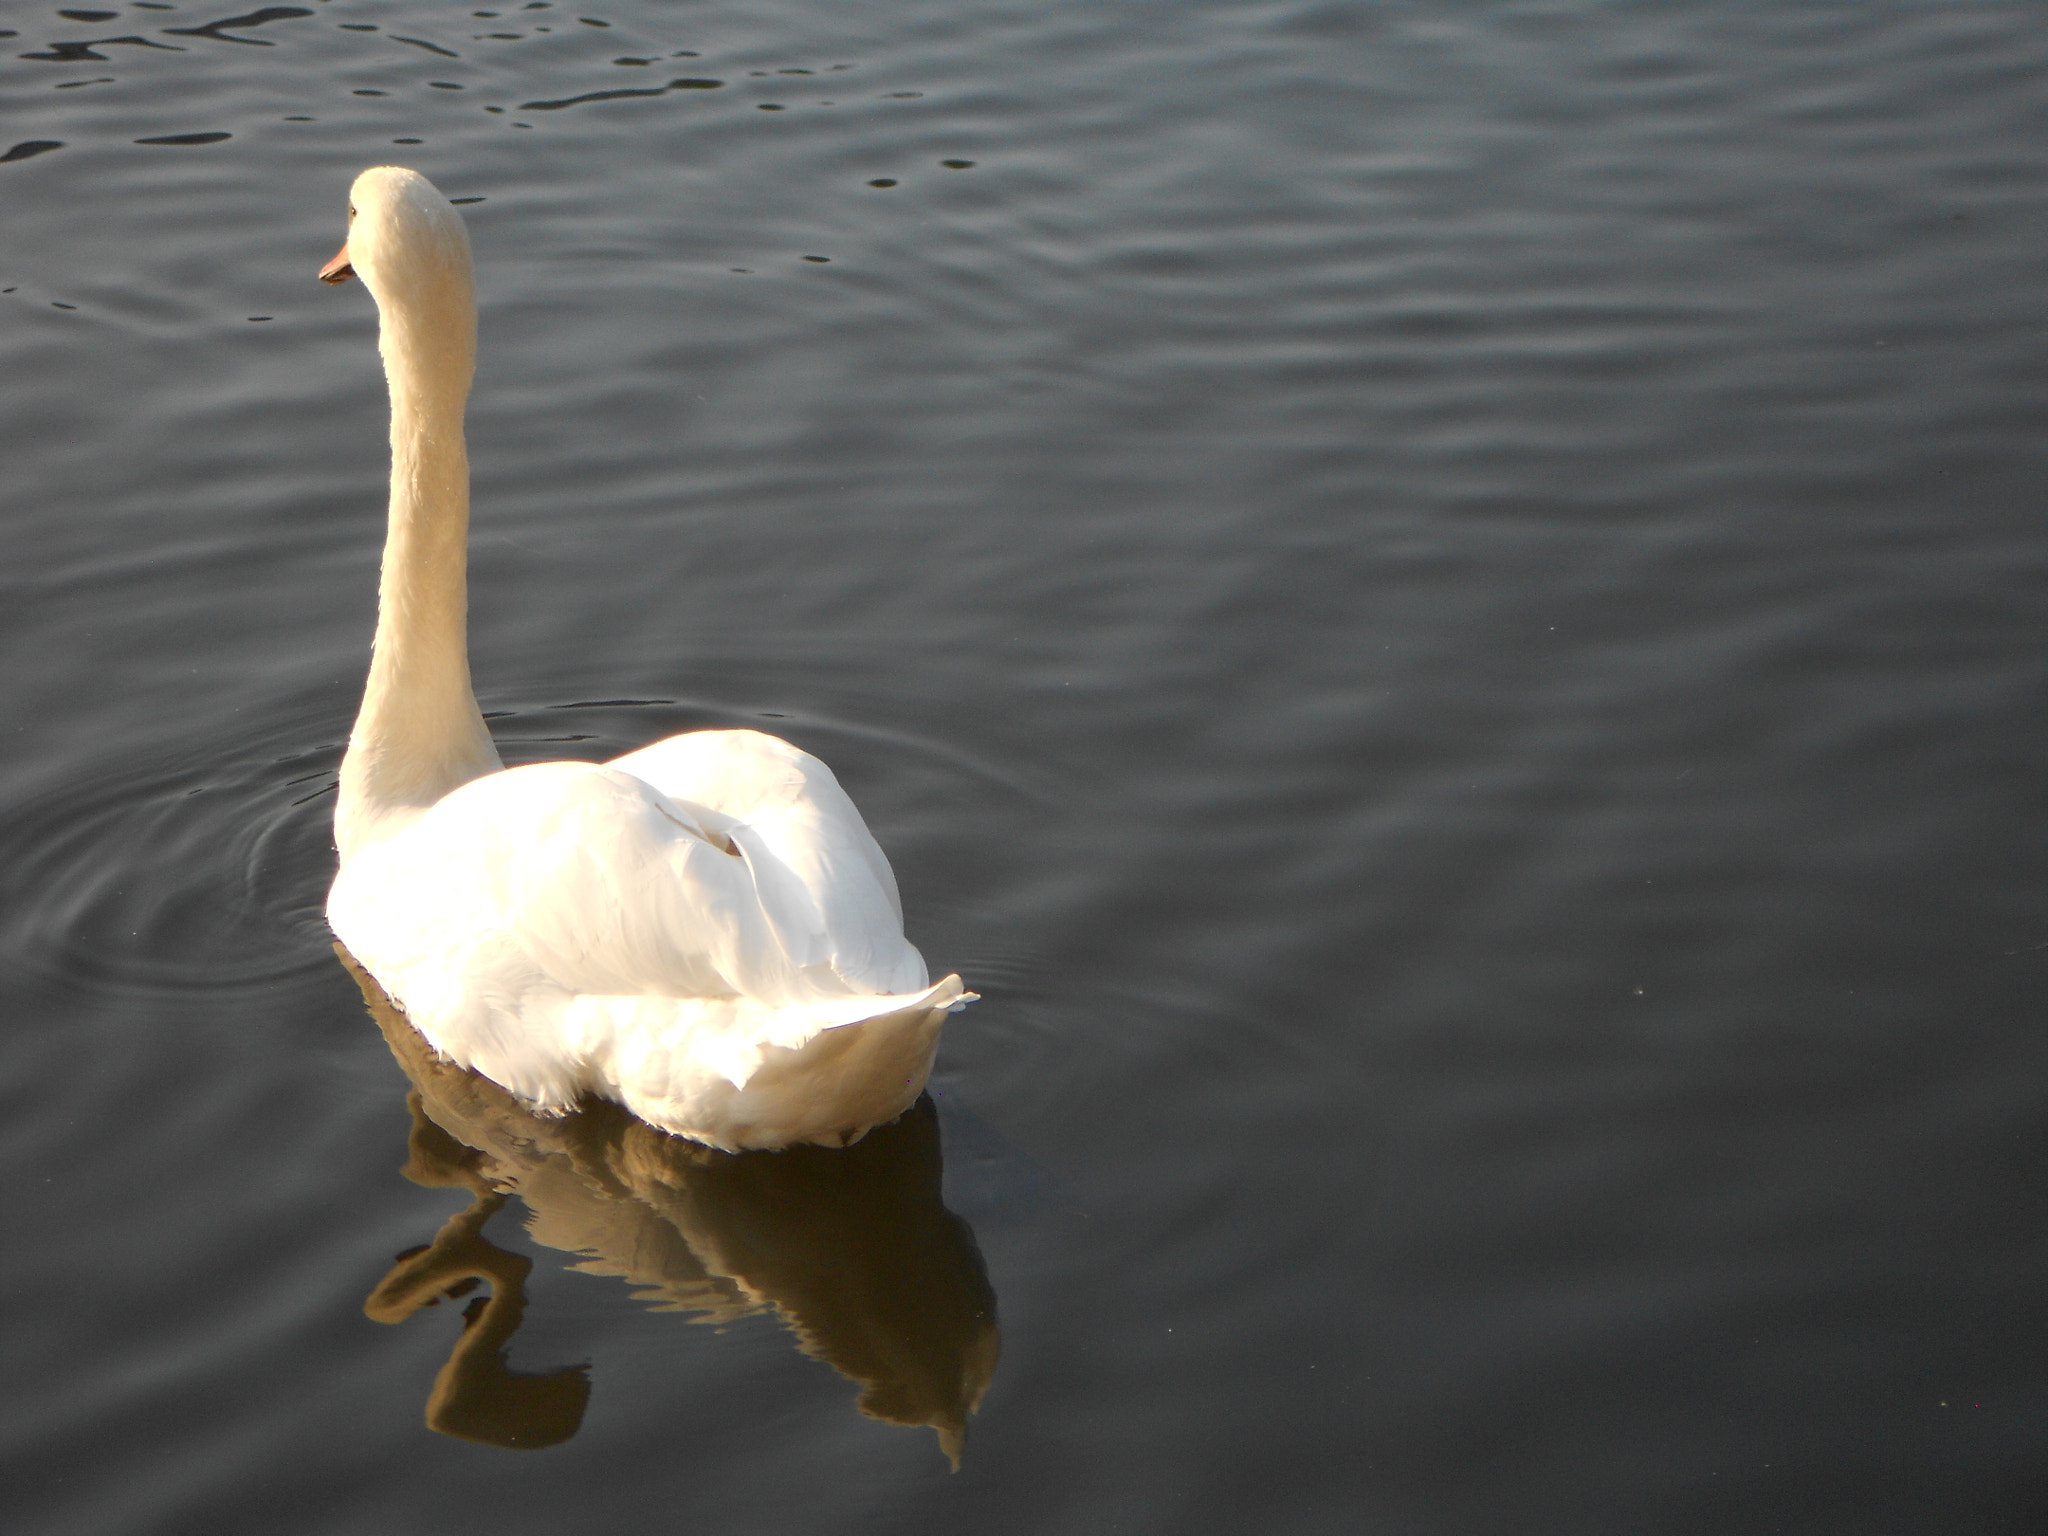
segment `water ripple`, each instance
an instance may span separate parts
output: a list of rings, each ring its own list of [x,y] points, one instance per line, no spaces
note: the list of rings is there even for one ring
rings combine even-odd
[[[226,29],[259,26],[273,21],[306,17],[315,14],[312,10],[293,6],[273,6],[263,8],[251,13],[219,20],[194,27],[168,27],[163,29],[166,34],[204,37],[218,41],[257,46],[271,47],[276,45],[268,39],[231,36]]]
[[[341,743],[291,749],[292,717],[286,712],[261,736],[230,748],[187,749],[65,784],[15,804],[0,831],[6,918],[0,924],[0,945],[19,974],[97,993],[199,992],[246,987],[305,972],[323,962],[325,885],[331,876],[332,792]]]
[[[59,62],[106,61],[109,57],[93,50],[99,47],[121,45],[129,45],[170,52],[186,51],[175,46],[153,42],[140,36],[128,35],[119,37],[78,41],[62,41],[49,44],[49,51],[25,53],[19,56],[25,59]]]
[[[624,88],[596,91],[564,99],[528,101],[520,104],[520,110],[553,111],[588,103],[638,97],[655,97],[679,90],[708,90],[723,87],[723,80],[704,78],[682,78],[670,82],[666,87],[648,88]]]

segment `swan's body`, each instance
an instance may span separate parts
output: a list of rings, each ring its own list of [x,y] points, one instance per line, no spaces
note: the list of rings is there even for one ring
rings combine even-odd
[[[341,771],[335,830],[341,865],[327,904],[332,929],[436,1049],[544,1110],[567,1110],[584,1092],[614,1099],[656,1127],[729,1149],[847,1140],[902,1113],[924,1088],[945,1014],[971,1000],[955,975],[930,985],[921,956],[903,937],[897,890],[884,855],[827,767],[784,741],[752,731],[688,733],[603,765],[569,762],[503,769],[473,696],[466,652],[467,463],[461,423],[474,360],[474,305],[467,238],[460,217],[428,180],[406,169],[367,170],[353,186],[349,243],[322,277],[361,275],[377,301],[392,405],[392,494],[371,671]]]

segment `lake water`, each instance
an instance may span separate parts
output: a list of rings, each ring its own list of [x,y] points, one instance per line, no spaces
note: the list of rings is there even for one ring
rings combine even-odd
[[[7,1243],[0,1522],[10,1533],[1441,1533],[2022,1532],[2048,1522],[2048,1082],[2044,696],[2048,23],[2032,5],[1953,3],[779,0],[318,0],[264,7],[139,2],[1,14],[0,947]],[[465,204],[480,274],[472,666],[507,760],[611,756],[682,728],[762,725],[831,762],[895,862],[914,943],[985,996],[947,1026],[932,1104],[848,1153],[708,1161],[609,1113],[538,1123],[380,1029],[324,928],[333,776],[365,668],[383,507],[385,406],[367,294],[319,285],[357,170],[410,164]],[[980,1395],[957,1474],[933,1432]],[[474,1294],[405,1316],[466,1273]]]

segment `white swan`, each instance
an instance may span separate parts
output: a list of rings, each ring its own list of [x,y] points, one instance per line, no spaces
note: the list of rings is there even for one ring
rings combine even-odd
[[[391,491],[372,664],[341,771],[334,831],[341,864],[326,907],[332,929],[436,1049],[545,1111],[566,1111],[585,1092],[613,1099],[656,1127],[726,1149],[846,1142],[902,1113],[925,1086],[944,1017],[973,999],[955,975],[931,985],[919,952],[904,939],[894,876],[859,814],[825,765],[785,741],[749,730],[678,735],[601,766],[571,761],[503,769],[472,693],[466,647],[468,474],[462,419],[474,365],[475,312],[468,241],[460,215],[425,177],[404,168],[366,170],[352,186],[348,242],[319,275],[331,283],[359,274],[376,302],[391,403]]]

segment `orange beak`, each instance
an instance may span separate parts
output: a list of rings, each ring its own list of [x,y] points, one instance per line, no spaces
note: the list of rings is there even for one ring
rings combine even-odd
[[[348,247],[345,243],[340,251],[320,269],[318,276],[322,282],[330,284],[339,284],[348,280],[355,275],[350,260]]]

